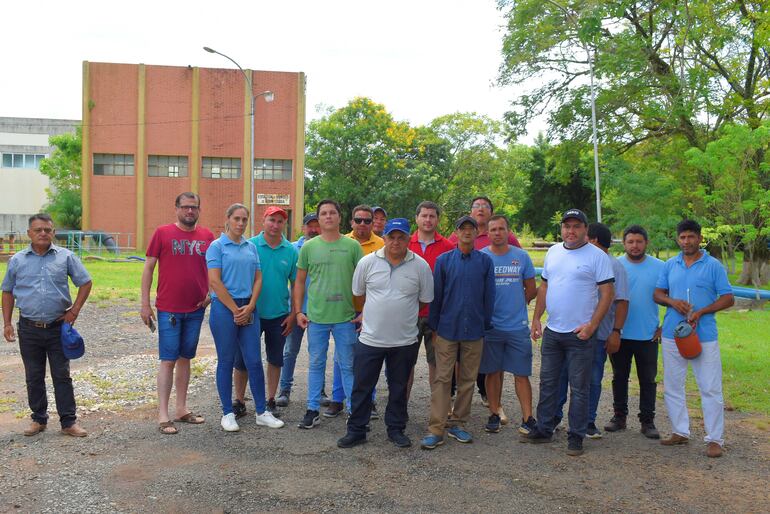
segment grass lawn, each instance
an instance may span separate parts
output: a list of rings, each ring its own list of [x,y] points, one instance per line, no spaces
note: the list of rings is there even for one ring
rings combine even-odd
[[[770,335],[767,329],[770,325],[770,305],[761,310],[745,312],[730,311],[717,314],[720,334],[720,343],[723,366],[723,379],[726,404],[729,408],[770,416],[770,384],[767,371],[770,367]],[[89,301],[97,305],[104,305],[115,299],[125,299],[138,302],[140,298],[140,285],[143,262],[115,263],[100,261],[86,261],[86,266],[93,279],[94,285]],[[692,407],[699,407],[700,400],[691,371],[688,380],[688,392]],[[545,252],[531,252],[535,266],[541,266]],[[4,276],[7,264],[0,262],[0,276]],[[608,366],[605,377],[611,380],[611,371]],[[637,387],[633,379],[631,385],[632,391]],[[662,366],[661,362],[659,379],[662,380]]]

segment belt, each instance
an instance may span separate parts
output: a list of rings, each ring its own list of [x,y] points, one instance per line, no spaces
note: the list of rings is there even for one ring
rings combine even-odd
[[[48,323],[40,321],[33,320],[22,317],[19,318],[21,324],[29,327],[45,329],[52,328],[60,326],[63,322],[63,320],[56,320]]]

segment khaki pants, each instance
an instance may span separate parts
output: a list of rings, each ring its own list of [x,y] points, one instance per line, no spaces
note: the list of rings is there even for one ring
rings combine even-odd
[[[483,339],[463,341],[449,341],[437,335],[434,344],[434,348],[436,360],[436,373],[435,380],[431,387],[431,409],[429,425],[429,430],[433,435],[444,436],[445,428],[457,425],[462,426],[467,422],[470,412],[475,383],[483,349]],[[460,368],[457,383],[457,392],[453,411],[451,417],[447,420],[451,399],[451,384],[456,362],[458,358],[458,349],[460,354]]]

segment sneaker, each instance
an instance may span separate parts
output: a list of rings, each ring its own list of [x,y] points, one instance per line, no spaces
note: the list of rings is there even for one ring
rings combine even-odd
[[[327,395],[323,389],[321,393],[320,405],[324,407],[328,407],[330,405],[331,401],[329,397]]]
[[[236,417],[234,413],[229,413],[231,414],[224,415],[221,420],[221,425],[223,429],[227,432],[236,432],[241,429],[236,421]]]
[[[487,396],[482,394],[481,397],[481,402],[484,407],[488,407],[489,405],[488,399]]]
[[[333,401],[329,403],[328,408],[324,411],[323,416],[329,418],[336,418],[339,414],[343,412],[344,408],[342,402],[335,402]]]
[[[396,447],[401,448],[406,448],[411,446],[412,444],[411,440],[401,431],[395,431],[388,434],[388,440],[392,442]]]
[[[376,402],[372,402],[370,417],[370,420],[376,420],[380,418],[380,416],[377,410],[377,407]]]
[[[298,425],[298,428],[303,429],[312,429],[320,423],[320,419],[319,412],[315,410],[307,410],[305,415],[302,420]]]
[[[611,419],[609,423],[604,426],[605,431],[610,432],[615,432],[627,429],[626,428],[626,417],[618,414],[615,414]]]
[[[232,408],[236,419],[244,417],[247,413],[246,407],[245,403],[241,401],[236,399],[232,404]]]
[[[568,447],[566,453],[570,456],[579,456],[584,453],[582,440],[578,438],[570,438],[568,441]]]
[[[526,420],[522,420],[522,422],[518,429],[520,434],[526,435],[533,431],[537,428],[537,423],[535,419],[531,416]]]
[[[501,406],[498,411],[498,415],[500,419],[500,423],[503,425],[507,425],[509,423],[509,419],[505,413],[502,406]]]
[[[491,433],[496,433],[500,432],[501,426],[501,420],[500,416],[496,414],[489,415],[488,421],[484,428],[486,432]]]
[[[641,424],[641,428],[640,432],[646,437],[652,439],[660,439],[660,434],[653,422],[644,422]]]
[[[337,440],[337,446],[340,448],[350,448],[367,442],[367,439],[365,435],[362,436],[348,433],[343,437]]]
[[[278,418],[280,417],[280,413],[278,409],[276,400],[271,398],[267,401],[266,406],[266,411],[269,411],[274,417]]]
[[[284,390],[279,393],[279,396],[275,399],[276,406],[281,407],[287,407],[289,403],[290,399],[290,390]]]
[[[433,434],[429,434],[421,440],[421,448],[423,449],[430,450],[434,449],[438,446],[444,444],[444,439],[442,436],[438,436]]]
[[[722,456],[723,450],[722,446],[715,442],[709,442],[707,446],[706,455],[710,458],[718,458]]]
[[[548,436],[541,432],[539,429],[535,428],[529,434],[525,435],[521,435],[519,439],[521,443],[530,443],[534,444],[549,443],[553,441],[553,436]]]
[[[266,410],[261,414],[256,414],[256,424],[259,426],[265,426],[269,428],[279,428],[283,427],[285,423],[275,417],[271,411]]]
[[[591,422],[590,424],[589,422],[586,432],[586,437],[590,438],[591,439],[597,439],[602,438],[602,434],[598,429],[595,424],[596,423]]]
[[[471,443],[473,440],[472,435],[459,426],[452,426],[447,431],[447,435],[453,438],[461,443]]]
[[[682,436],[678,434],[674,433],[670,437],[665,439],[661,439],[660,442],[662,445],[667,446],[684,445],[689,443],[689,438]]]

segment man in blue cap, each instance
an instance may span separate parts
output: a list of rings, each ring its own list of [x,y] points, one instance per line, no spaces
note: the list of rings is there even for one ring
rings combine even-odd
[[[430,267],[426,261],[408,249],[410,237],[410,224],[405,218],[396,218],[387,222],[383,231],[385,246],[361,259],[354,273],[352,287],[354,297],[364,300],[362,329],[354,350],[354,381],[351,402],[351,414],[347,427],[347,434],[338,441],[338,447],[347,448],[366,442],[367,427],[371,412],[371,393],[379,378],[383,363],[387,363],[389,396],[384,418],[389,440],[399,447],[409,447],[412,443],[404,433],[407,420],[407,388],[410,375],[419,351],[417,319],[419,309],[433,300],[433,279]]]
[[[48,214],[40,213],[29,217],[28,235],[31,241],[30,246],[14,255],[9,262],[5,277],[2,282],[2,306],[5,340],[13,343],[17,338],[11,321],[15,304],[20,311],[18,327],[20,353],[25,369],[29,405],[32,412],[32,422],[24,432],[24,436],[32,436],[46,430],[48,421],[48,403],[45,382],[46,360],[50,367],[57,409],[63,433],[75,437],[85,437],[88,433],[77,424],[76,407],[68,359],[63,352],[61,337],[61,325],[65,322],[73,325],[90,292],[92,284],[90,276],[80,261],[71,251],[53,244],[55,232],[53,221]],[[68,281],[70,277],[78,290],[75,302],[71,300]]]

